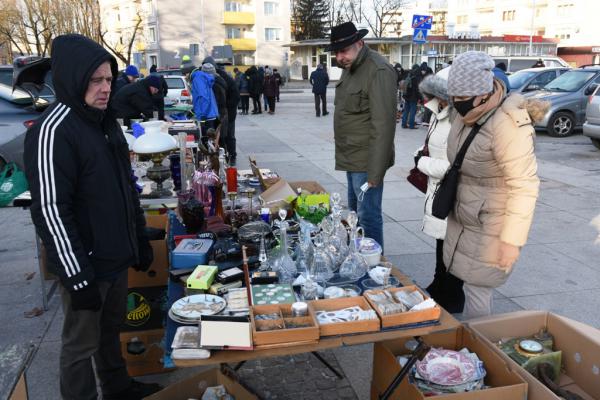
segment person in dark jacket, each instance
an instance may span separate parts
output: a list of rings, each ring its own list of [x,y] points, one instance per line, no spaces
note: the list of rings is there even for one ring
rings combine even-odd
[[[273,70],[273,74],[276,79],[277,83],[277,92],[276,101],[279,102],[280,102],[280,90],[283,85],[283,80],[281,75],[278,71],[278,69],[274,68]]]
[[[249,79],[249,90],[250,96],[253,101],[253,109],[252,114],[262,114],[261,98],[263,87],[262,88],[263,82],[259,75],[256,67],[252,66],[245,72]]]
[[[218,126],[220,126],[220,137],[227,137],[228,131],[228,119],[227,96],[227,84],[223,78],[218,74],[215,65],[209,62],[207,62],[202,64],[201,71],[213,75],[215,79],[213,90],[217,104],[219,117],[218,118]]]
[[[272,72],[269,68],[265,68],[265,74],[263,88],[264,86],[264,95],[267,100],[269,110],[268,113],[272,115],[275,111],[275,106],[278,87],[277,81]]]
[[[240,94],[241,106],[241,111],[242,115],[248,115],[249,107],[249,99],[250,95],[249,90],[249,79],[247,75],[236,68],[237,72],[235,78],[238,88]]]
[[[228,161],[231,166],[235,165],[237,154],[236,149],[235,126],[237,115],[237,109],[240,98],[240,94],[236,82],[225,70],[222,65],[217,65],[212,57],[207,57],[204,61],[212,64],[216,69],[217,74],[226,82],[226,95],[227,121],[228,125],[224,135],[221,129],[220,138],[221,146],[227,150]]]
[[[406,128],[415,129],[415,119],[417,104],[420,98],[419,90],[418,88],[421,81],[421,71],[418,64],[414,64],[406,80],[406,87],[403,94],[403,97],[405,101],[401,124],[402,128]]]
[[[309,81],[312,86],[312,92],[314,95],[315,109],[316,113],[316,117],[320,117],[321,113],[321,107],[322,107],[322,115],[324,116],[328,115],[327,108],[326,96],[327,86],[329,82],[329,77],[322,64],[319,64],[316,70],[311,73]]]
[[[264,66],[266,67],[259,67],[258,70],[258,77],[261,83],[260,90],[260,99],[261,97],[263,104],[264,102],[264,108],[266,112],[267,110],[268,102],[265,96],[264,95],[264,87],[263,87],[265,72],[264,74],[265,68],[268,68],[268,66]]]
[[[537,60],[537,62],[530,68],[543,68],[546,66],[541,58]]]
[[[146,78],[137,82],[128,85],[124,87],[114,95],[111,103],[111,107],[117,118],[123,118],[125,125],[130,126],[130,119],[140,119],[149,120],[153,118],[155,108],[153,100],[153,96],[157,94],[161,87],[160,79],[156,76],[151,75]]]
[[[59,277],[64,318],[60,364],[60,390],[62,400],[98,399],[96,376],[104,399],[141,399],[159,390],[161,386],[133,381],[129,376],[121,352],[119,333],[126,316],[127,272],[130,266],[143,271],[148,269],[153,260],[152,250],[145,232],[145,219],[131,175],[131,168],[127,143],[110,104],[118,70],[116,59],[98,44],[81,35],[71,34],[56,37],[53,41],[51,62],[56,100],[27,131],[24,148],[26,170],[32,199],[31,214],[35,229],[46,248],[48,270]]]
[[[134,65],[128,65],[123,73],[119,77],[116,81],[116,84],[114,92],[115,93],[128,84],[136,82],[139,77],[139,72],[138,68]]]
[[[161,86],[157,94],[153,95],[154,108],[158,111],[158,120],[165,120],[164,115],[164,106],[165,108],[164,99],[167,95],[169,89],[165,79],[162,75],[157,72],[157,66],[153,64],[150,68],[150,75],[159,77]]]

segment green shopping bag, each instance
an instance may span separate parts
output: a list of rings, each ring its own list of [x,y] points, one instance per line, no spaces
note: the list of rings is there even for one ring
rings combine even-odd
[[[4,207],[10,204],[13,199],[24,192],[28,190],[28,183],[24,172],[18,168],[18,166],[13,162],[6,164],[4,168],[0,173],[0,207]]]

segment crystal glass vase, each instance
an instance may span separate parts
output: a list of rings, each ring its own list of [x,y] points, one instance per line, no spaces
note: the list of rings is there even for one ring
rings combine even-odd
[[[340,266],[339,273],[342,276],[352,280],[357,280],[364,276],[368,271],[369,267],[363,256],[360,254],[356,244],[358,235],[359,236],[364,239],[364,232],[362,228],[358,228],[356,227],[358,219],[355,212],[353,211],[349,213],[347,220],[351,230],[351,234],[349,252],[347,256]]]
[[[279,274],[279,282],[284,283],[292,283],[297,275],[297,269],[296,264],[290,255],[287,233],[289,227],[288,223],[284,220],[285,216],[280,213],[281,220],[280,229],[280,247],[274,258],[270,261],[271,269]]]
[[[320,233],[315,239],[315,247],[313,261],[310,270],[310,274],[313,279],[319,282],[327,281],[333,277],[334,273],[334,268],[331,256],[326,252],[324,241]]]

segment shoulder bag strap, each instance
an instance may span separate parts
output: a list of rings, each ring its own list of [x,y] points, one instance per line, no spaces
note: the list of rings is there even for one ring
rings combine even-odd
[[[452,165],[452,167],[459,170],[461,167],[465,156],[468,149],[474,138],[480,129],[482,125],[474,125],[465,141],[462,145]]]

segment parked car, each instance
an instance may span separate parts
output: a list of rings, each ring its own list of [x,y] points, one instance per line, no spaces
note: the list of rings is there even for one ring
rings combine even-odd
[[[177,75],[168,75],[164,77],[168,87],[168,92],[164,99],[165,103],[165,106],[175,105],[179,103],[191,104],[192,100],[191,91],[189,86],[186,80],[183,76]]]
[[[524,93],[542,89],[547,84],[571,68],[563,67],[558,68],[554,67],[546,67],[544,68],[530,68],[521,70],[508,76],[510,87],[510,91],[513,93]]]
[[[558,137],[565,137],[574,133],[575,129],[582,127],[585,119],[585,114],[588,98],[600,83],[600,66],[585,66],[576,69],[572,69],[564,73],[549,83],[540,90],[524,94],[525,96],[550,102],[550,107],[543,119],[536,124],[535,128],[539,130],[545,130],[549,136]]]
[[[545,65],[545,67],[569,67],[569,64],[559,57],[555,56],[512,56],[508,57],[493,57],[495,64],[502,62],[507,66],[507,73],[511,74],[524,69],[532,68],[535,63],[541,58]]]
[[[24,139],[27,128],[40,116],[42,111],[55,100],[54,93],[51,85],[50,68],[50,58],[28,57],[16,59],[14,65],[11,69],[11,81],[10,86],[27,94],[28,102],[16,102],[10,99],[0,98],[0,119],[2,127],[0,131],[0,170],[7,162],[16,162],[20,168],[24,168],[23,163]]]
[[[163,69],[158,69],[157,72],[162,75],[164,76],[177,75],[181,76],[182,75],[182,71],[181,68],[167,68]]]
[[[593,94],[589,96],[588,101],[586,109],[586,119],[583,125],[583,135],[590,137],[591,140],[594,146],[600,149],[600,85],[598,85],[595,90]]]

